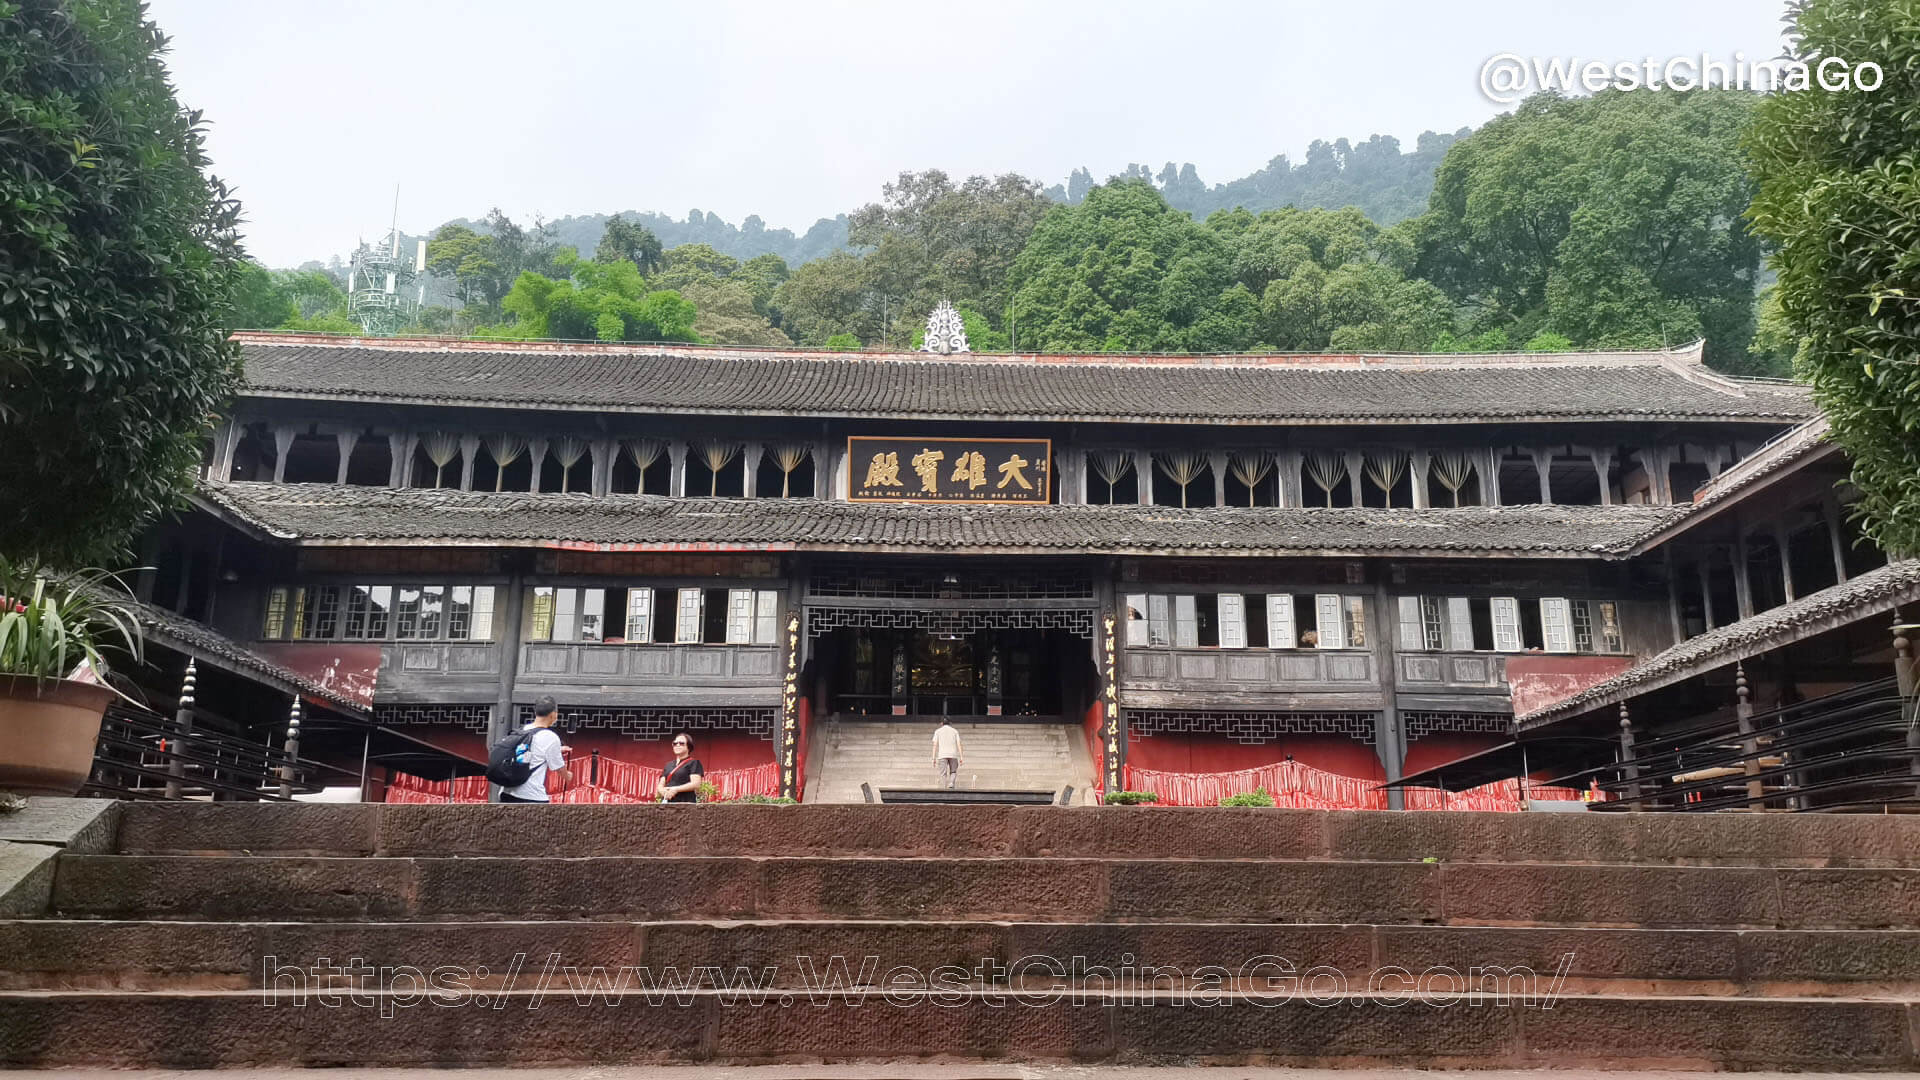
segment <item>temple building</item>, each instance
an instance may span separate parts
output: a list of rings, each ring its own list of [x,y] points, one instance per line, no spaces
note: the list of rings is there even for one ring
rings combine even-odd
[[[691,731],[708,770],[763,776],[765,791],[813,801],[863,798],[859,786],[931,787],[925,734],[940,717],[959,723],[970,744],[962,785],[1112,791],[1174,775],[1225,774],[1287,762],[1352,781],[1398,808],[1405,779],[1466,758],[1476,780],[1542,769],[1509,760],[1528,732],[1558,736],[1562,772],[1621,762],[1621,703],[1633,737],[1737,707],[1717,660],[1742,664],[1750,714],[1891,675],[1887,612],[1920,596],[1920,576],[1861,542],[1846,509],[1845,465],[1803,387],[1713,373],[1696,345],[1655,351],[1474,355],[1164,356],[971,354],[943,328],[937,353],[832,353],[707,347],[373,339],[241,333],[246,388],[210,443],[191,509],[149,536],[139,597],[188,644],[166,662],[225,656],[335,725],[333,743],[310,733],[300,752],[362,770],[372,799],[398,774],[465,769],[546,694],[560,702],[574,759],[660,765],[673,732]],[[279,746],[287,715],[248,704],[224,719],[239,737]],[[1756,656],[1799,636],[1797,611],[1819,596],[1824,637],[1789,660]]]

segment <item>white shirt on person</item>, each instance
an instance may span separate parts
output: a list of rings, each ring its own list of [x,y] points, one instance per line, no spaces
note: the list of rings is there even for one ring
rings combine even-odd
[[[933,738],[935,758],[945,758],[960,759],[962,753],[959,732],[951,724],[942,724],[935,730]]]
[[[565,768],[561,737],[549,727],[536,730],[529,742],[524,759],[534,764],[534,770],[525,783],[504,792],[517,798],[540,802],[550,801],[545,784],[549,771]]]

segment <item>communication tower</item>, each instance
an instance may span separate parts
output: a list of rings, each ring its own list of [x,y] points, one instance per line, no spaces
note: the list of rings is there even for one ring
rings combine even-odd
[[[371,245],[362,241],[351,257],[347,286],[348,312],[370,337],[391,335],[413,322],[424,299],[425,284],[418,279],[425,273],[426,240],[418,240],[413,251],[402,253],[402,236],[397,227],[398,193],[396,189],[395,222],[384,239]]]

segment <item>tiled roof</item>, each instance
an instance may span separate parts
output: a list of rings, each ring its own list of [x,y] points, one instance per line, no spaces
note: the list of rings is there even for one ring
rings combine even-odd
[[[1406,356],[1223,356],[1219,357],[1027,356],[927,358],[917,355],[753,351],[710,347],[481,343],[458,341],[329,339],[240,334],[249,396],[623,412],[675,412],[799,416],[1245,423],[1326,423],[1358,420],[1609,419],[1800,420],[1815,412],[1803,387],[1722,377],[1701,366],[1699,347],[1647,352]]]
[[[1564,700],[1515,718],[1519,729],[1533,728],[1629,698],[1804,638],[1811,627],[1829,620],[1860,618],[1920,598],[1920,560],[1904,560],[1875,569],[1850,580],[1686,640],[1613,677]]]
[[[1177,508],[1154,506],[969,506],[782,500],[496,493],[325,485],[202,482],[201,500],[256,528],[304,544],[427,542],[526,546],[591,545],[610,548],[720,547],[759,550],[914,551],[1266,554],[1401,552],[1463,553],[1510,552],[1555,556],[1602,556],[1624,553],[1636,539],[1683,512],[1680,508],[1635,506],[1514,506],[1447,509]]]
[[[132,610],[146,638],[196,658],[260,680],[285,691],[321,701],[355,717],[366,717],[366,707],[250,650],[202,623],[159,607],[119,595],[115,600]]]

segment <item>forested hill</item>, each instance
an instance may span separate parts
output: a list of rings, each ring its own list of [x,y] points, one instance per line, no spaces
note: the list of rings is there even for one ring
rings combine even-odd
[[[1403,152],[1399,139],[1378,134],[1356,145],[1345,139],[1314,141],[1298,164],[1284,154],[1272,158],[1266,167],[1227,183],[1206,184],[1193,164],[1167,163],[1157,171],[1144,164],[1130,164],[1115,176],[1145,179],[1159,189],[1168,203],[1200,220],[1218,210],[1242,207],[1254,212],[1288,206],[1335,209],[1354,205],[1376,224],[1387,226],[1425,212],[1436,170],[1448,146],[1472,129],[1463,128],[1453,134],[1421,133],[1412,152]],[[743,262],[769,252],[795,267],[847,246],[849,214],[819,219],[800,236],[785,228],[771,229],[755,214],[736,227],[712,212],[692,209],[683,221],[652,211],[619,211],[622,218],[650,229],[665,249],[698,242]],[[598,246],[610,213],[562,217],[546,224],[553,242],[588,254]],[[1078,204],[1100,179],[1084,167],[1044,192],[1051,201]],[[449,223],[486,233],[485,221],[462,218]]]

